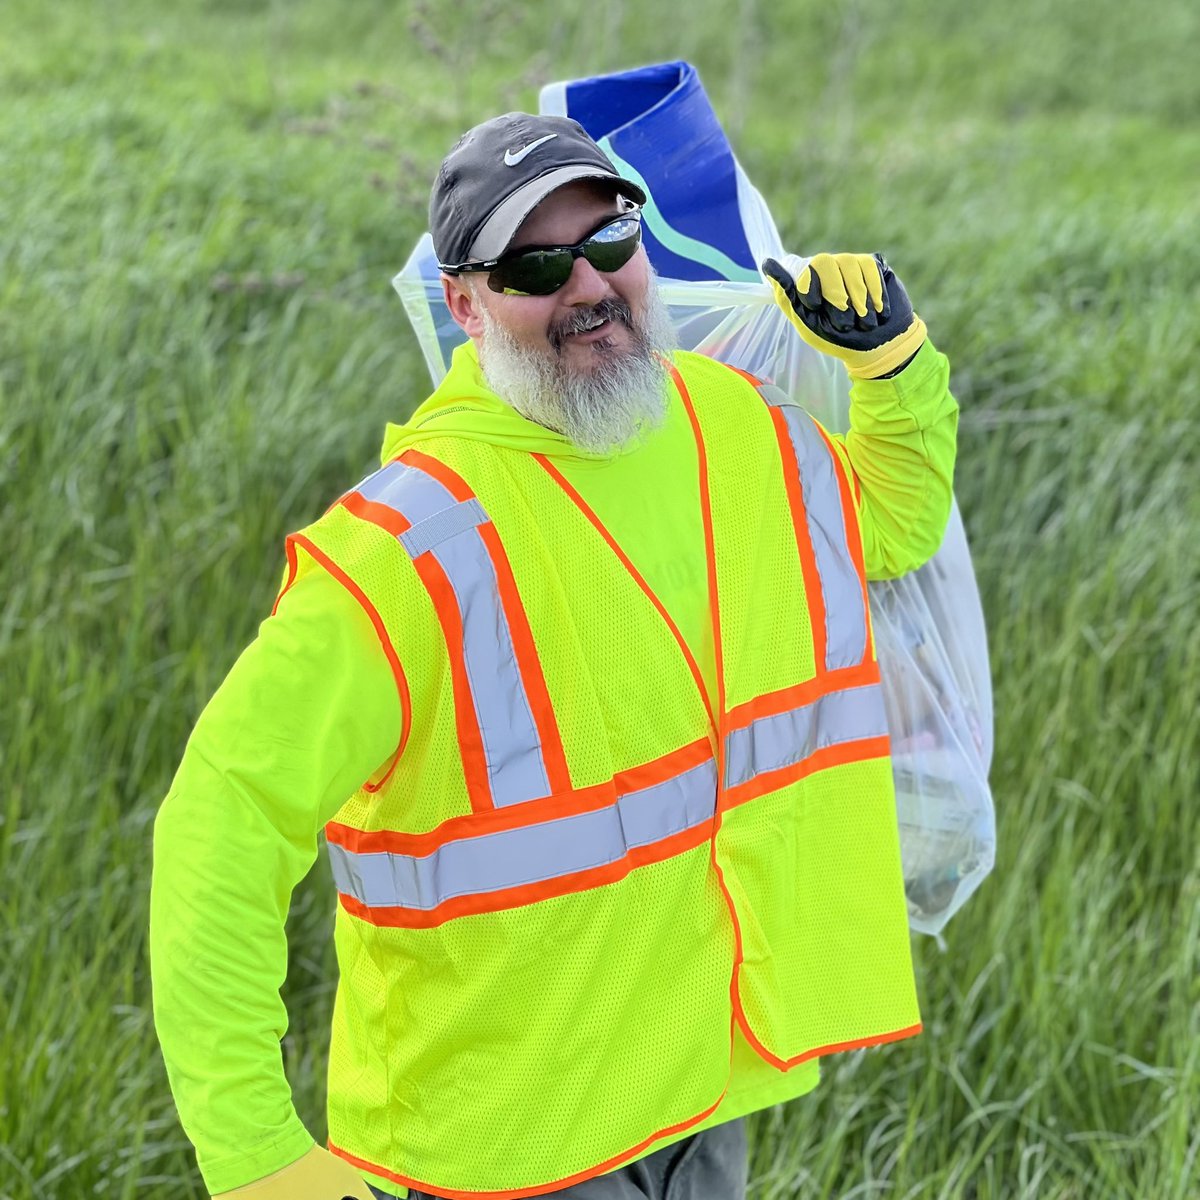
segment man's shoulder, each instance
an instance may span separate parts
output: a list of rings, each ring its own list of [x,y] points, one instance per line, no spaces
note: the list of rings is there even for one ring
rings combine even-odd
[[[406,534],[410,526],[436,518],[446,510],[457,509],[463,502],[461,472],[465,466],[462,455],[470,455],[475,446],[470,440],[448,436],[422,438],[419,450],[411,446],[404,448],[344,490],[304,532],[358,529],[364,524],[385,531],[393,540]]]
[[[710,356],[696,351],[677,349],[672,356],[673,365],[684,375],[695,373],[721,378],[728,374],[734,373],[732,368]]]
[[[677,350],[673,356],[673,363],[686,384],[693,380],[699,385],[722,388],[723,393],[752,397],[775,404],[787,402],[787,397],[780,389],[750,372],[707,355],[693,351]]]

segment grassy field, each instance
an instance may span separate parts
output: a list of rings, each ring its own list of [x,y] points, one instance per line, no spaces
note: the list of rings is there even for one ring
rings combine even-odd
[[[1182,1200],[1200,1195],[1200,503],[1196,283],[1200,276],[1200,96],[1188,47],[1200,45],[1200,11],[1191,0],[1164,0],[1148,11],[1113,0],[954,6],[927,1],[691,0],[683,22],[662,0],[600,6],[216,1],[166,4],[8,1],[0,53],[0,763],[0,1199],[203,1196],[174,1111],[152,1030],[145,939],[152,820],[197,713],[268,609],[281,567],[281,540],[372,464],[384,420],[402,418],[424,394],[425,369],[388,280],[420,233],[434,166],[461,128],[508,107],[534,107],[540,83],[666,58],[695,61],[744,162],[795,249],[885,249],[952,365],[963,416],[957,487],[989,620],[997,718],[993,785],[1001,831],[996,873],[937,943],[919,941],[919,983],[927,1032],[917,1041],[836,1060],[817,1094],[756,1118],[751,1198]],[[286,1056],[301,1113],[321,1137],[325,1038],[331,999],[331,887],[322,865],[295,895]]]

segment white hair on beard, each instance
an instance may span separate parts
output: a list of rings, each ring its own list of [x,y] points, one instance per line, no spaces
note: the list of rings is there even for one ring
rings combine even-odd
[[[646,290],[643,314],[636,318],[623,300],[607,299],[594,306],[579,306],[549,331],[547,350],[523,347],[483,304],[479,306],[483,329],[480,341],[480,363],[487,386],[527,419],[563,434],[573,445],[585,451],[603,454],[628,448],[662,425],[667,411],[667,365],[677,343],[669,314],[652,275]],[[624,323],[633,337],[629,351],[617,354],[604,340],[591,344],[598,361],[590,372],[568,368],[558,352],[566,335],[584,329],[598,317]]]

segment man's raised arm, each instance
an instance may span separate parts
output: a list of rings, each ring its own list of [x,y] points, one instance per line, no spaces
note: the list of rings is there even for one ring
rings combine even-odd
[[[893,578],[923,565],[939,548],[951,508],[958,407],[948,388],[949,362],[929,342],[924,322],[915,313],[903,286],[879,254],[819,254],[807,261],[789,255],[783,262],[767,258],[762,269],[774,288],[777,302],[809,345],[844,362],[852,379],[849,433],[831,437],[856,483],[867,577],[873,579]]]

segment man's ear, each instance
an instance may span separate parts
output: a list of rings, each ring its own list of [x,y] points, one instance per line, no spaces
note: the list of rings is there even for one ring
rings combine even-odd
[[[445,303],[453,319],[471,339],[477,339],[482,336],[483,324],[480,312],[480,302],[470,284],[460,277],[454,277],[443,274],[441,278]]]

